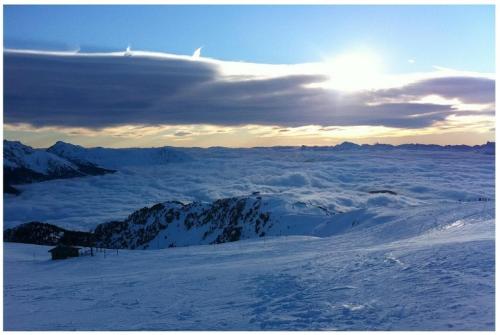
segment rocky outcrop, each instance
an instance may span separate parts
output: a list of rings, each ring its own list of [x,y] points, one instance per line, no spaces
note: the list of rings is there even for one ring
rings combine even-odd
[[[266,230],[274,224],[270,213],[262,208],[262,199],[259,195],[252,197],[240,197],[220,199],[211,203],[194,202],[189,204],[174,201],[162,203],[141,209],[131,214],[126,220],[109,222],[97,226],[94,232],[99,246],[113,248],[142,249],[201,244],[215,244],[235,241],[245,238],[264,236]]]

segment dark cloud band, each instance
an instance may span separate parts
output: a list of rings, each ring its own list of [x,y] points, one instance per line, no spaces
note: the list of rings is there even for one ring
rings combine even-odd
[[[450,105],[422,103],[372,103],[405,97],[419,97],[434,94],[447,98],[457,98],[466,103],[494,104],[494,80],[470,77],[450,77],[429,79],[394,89],[354,93],[347,98],[334,90],[308,87],[308,84],[324,82],[326,77],[319,75],[297,75],[266,79],[243,77],[226,78],[220,73],[219,64],[185,59],[138,56],[100,56],[32,54],[13,52],[4,52],[4,121],[9,124],[26,123],[36,127],[49,126],[99,128],[130,124],[155,125],[182,124],[206,124],[227,125],[260,124],[288,126],[299,126],[313,124],[327,126],[378,125],[411,128],[425,127],[456,113]]]

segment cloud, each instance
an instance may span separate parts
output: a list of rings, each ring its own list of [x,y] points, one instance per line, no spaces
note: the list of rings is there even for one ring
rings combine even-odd
[[[187,136],[192,135],[192,133],[187,131],[178,131],[173,134],[176,137],[183,137]]]
[[[465,103],[478,104],[489,104],[494,102],[495,86],[495,81],[488,78],[459,76],[434,78],[423,80],[398,88],[383,90],[377,93],[381,96],[411,96],[415,97],[431,95],[438,95],[442,97],[451,99],[456,98]]]
[[[192,56],[193,59],[199,59],[201,57],[201,53],[202,47],[198,48],[194,51],[194,52]]]
[[[455,105],[417,101],[429,95],[436,95],[464,103],[494,105],[494,79],[478,75],[437,75],[433,73],[391,88],[382,88],[348,93],[326,87],[329,78],[321,70],[321,64],[292,66],[227,62],[203,58],[194,60],[189,56],[180,56],[139,52],[134,51],[130,57],[124,57],[123,53],[77,54],[7,51],[4,54],[4,121],[8,124],[28,124],[34,127],[73,127],[97,129],[130,125],[141,126],[205,124],[224,126],[239,126],[248,124],[296,127],[307,125],[334,126],[381,126],[405,128],[427,127],[458,113]],[[243,70],[238,73],[238,65]]]

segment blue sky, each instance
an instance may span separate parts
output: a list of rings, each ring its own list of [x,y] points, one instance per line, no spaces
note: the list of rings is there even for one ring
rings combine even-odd
[[[473,6],[469,5],[455,6],[356,6],[4,6],[4,45],[13,48],[60,49],[103,50],[122,50],[130,43],[133,49],[166,52],[181,54],[191,54],[198,46],[204,46],[203,55],[219,59],[266,63],[298,63],[318,61],[325,57],[348,50],[361,48],[374,50],[385,59],[386,71],[397,73],[429,70],[435,65],[457,69],[482,72],[494,72],[494,5]]]

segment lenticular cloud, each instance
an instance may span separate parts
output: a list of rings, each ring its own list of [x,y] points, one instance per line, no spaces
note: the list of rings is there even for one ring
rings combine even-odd
[[[409,128],[425,127],[458,113],[452,104],[415,101],[431,94],[457,99],[461,102],[494,106],[494,79],[478,76],[441,76],[437,78],[435,74],[393,88],[343,93],[320,85],[330,79],[322,73],[286,71],[274,76],[263,77],[246,72],[239,75],[234,73],[235,64],[244,68],[246,63],[225,62],[196,57],[199,48],[192,57],[136,52],[127,57],[120,53],[78,54],[8,51],[4,52],[4,117],[7,124],[29,124],[36,127],[49,126],[98,128],[134,124],[148,125],[191,124],[237,125],[252,124],[290,126],[317,125],[328,126],[375,125]],[[230,64],[233,73],[229,75],[223,70]],[[495,111],[491,107],[479,112],[491,114]],[[467,114],[467,107],[459,112]],[[272,70],[273,65],[263,65]]]

